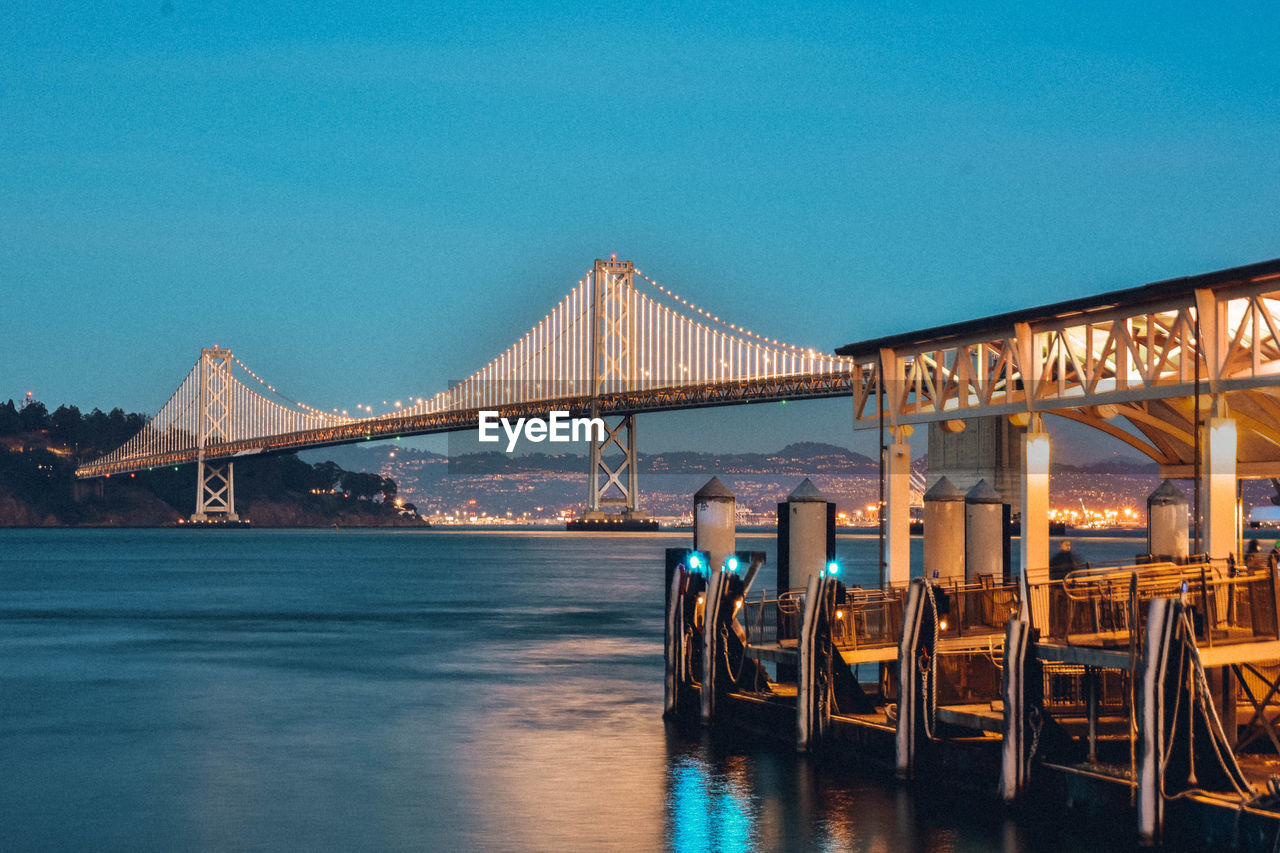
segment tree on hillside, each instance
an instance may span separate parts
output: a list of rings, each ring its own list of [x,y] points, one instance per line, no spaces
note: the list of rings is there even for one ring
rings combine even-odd
[[[344,470],[333,461],[324,461],[313,465],[317,475],[316,488],[323,491],[332,491],[339,487]]]
[[[21,430],[21,425],[17,409],[12,398],[5,403],[0,405],[0,435],[10,435],[15,434]]]
[[[49,426],[52,436],[66,445],[71,446],[77,445],[80,441],[83,427],[83,418],[79,409],[74,406],[61,405],[49,416]]]
[[[341,487],[350,497],[365,500],[371,500],[376,495],[382,492],[384,488],[383,478],[378,475],[359,472],[353,472],[347,471],[342,474]]]
[[[34,432],[48,428],[48,410],[41,401],[30,401],[18,413],[21,431]]]

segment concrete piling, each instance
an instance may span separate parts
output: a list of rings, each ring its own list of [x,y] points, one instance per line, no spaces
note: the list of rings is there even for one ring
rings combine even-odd
[[[711,571],[721,569],[727,559],[736,551],[736,497],[717,477],[712,477],[694,496],[694,548],[708,553]]]
[[[935,572],[940,580],[952,580],[963,582],[965,575],[965,495],[944,475],[923,495],[924,503],[923,566],[926,577],[932,577]]]
[[[1003,563],[1004,545],[1003,502],[1000,497],[984,478],[965,494],[965,523],[964,527],[965,579],[970,582],[975,581],[978,575],[990,575],[997,579],[1003,579],[1004,567]]]

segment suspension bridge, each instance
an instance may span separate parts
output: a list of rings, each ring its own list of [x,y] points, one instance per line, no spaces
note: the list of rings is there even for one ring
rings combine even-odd
[[[1207,553],[1227,554],[1241,524],[1235,486],[1241,476],[1280,478],[1280,259],[848,345],[830,354],[791,345],[753,332],[697,306],[617,257],[599,261],[540,322],[488,364],[446,390],[385,414],[354,417],[309,406],[283,396],[225,349],[207,348],[175,392],[143,430],[117,450],[76,470],[81,479],[195,462],[198,474],[196,520],[235,517],[233,463],[240,458],[375,439],[474,429],[483,410],[508,418],[548,416],[552,411],[606,419],[607,433],[590,441],[587,517],[617,506],[625,517],[637,516],[636,416],[646,412],[809,398],[851,396],[854,429],[881,428],[890,437],[883,453],[888,560],[893,578],[907,572],[909,502],[922,485],[911,472],[909,438],[915,425],[932,424],[955,434],[972,418],[1002,416],[1027,429],[1021,450],[1022,565],[1046,566],[1049,450],[1044,413],[1090,424],[1150,456],[1166,477],[1193,477],[1204,487]]]
[[[389,413],[350,417],[289,399],[238,360],[231,349],[207,347],[177,389],[144,428],[120,448],[76,470],[81,479],[196,463],[198,487],[194,521],[234,519],[234,461],[256,455],[287,452],[360,441],[476,429],[482,411],[496,411],[503,418],[545,417],[554,411],[605,419],[606,433],[590,443],[587,518],[599,517],[607,506],[617,506],[628,519],[639,516],[636,456],[636,415],[654,411],[851,395],[862,371],[853,359],[793,346],[748,330],[694,304],[615,257],[596,264],[543,319],[497,357],[465,379],[431,397],[418,398]]]

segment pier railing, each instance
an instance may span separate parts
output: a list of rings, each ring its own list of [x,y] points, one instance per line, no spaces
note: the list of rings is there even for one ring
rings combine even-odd
[[[888,586],[884,588],[863,589],[855,587],[846,589],[844,602],[838,603],[832,619],[832,642],[838,649],[860,649],[898,645],[903,621],[903,605],[905,598],[905,587]]]
[[[1018,584],[998,582],[991,575],[980,575],[976,581],[968,583],[933,583],[933,594],[939,617],[938,627],[940,637],[971,637],[976,635],[1003,634],[1008,620],[1018,610],[1020,599]]]
[[[763,589],[744,598],[741,617],[747,643],[758,646],[798,637],[803,611],[804,590],[777,592]]]
[[[902,626],[906,587],[867,588],[849,587],[831,615],[831,634],[834,645],[845,650],[898,645]],[[765,590],[752,594],[743,601],[741,621],[750,645],[762,645],[799,638],[803,618],[805,590],[798,589],[780,592]]]
[[[1249,642],[1279,636],[1277,618],[1280,613],[1276,572],[1271,566],[1239,568],[1229,560],[1203,560],[1186,564],[1161,563],[1138,565],[1091,566],[1071,572],[1062,579],[1032,587],[1032,597],[1047,593],[1049,625],[1040,627],[1045,641],[1084,646],[1119,647],[1141,642],[1149,600],[1161,597],[1181,597],[1192,610],[1198,643],[1210,647],[1217,643]]]

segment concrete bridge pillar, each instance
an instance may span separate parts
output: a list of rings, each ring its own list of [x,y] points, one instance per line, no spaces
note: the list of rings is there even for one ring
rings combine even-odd
[[[203,349],[199,363],[198,434],[196,509],[190,520],[197,522],[222,521],[238,522],[234,500],[234,463],[230,461],[220,462],[205,461],[206,448],[216,443],[235,440],[235,424],[233,407],[236,397],[232,392],[234,381],[231,374],[234,357],[232,351],[216,347]]]
[[[1229,554],[1236,554],[1238,545],[1237,524],[1236,479],[1237,431],[1235,420],[1229,417],[1211,417],[1207,423],[1202,444],[1202,462],[1201,489],[1204,524],[1203,552],[1212,558],[1224,558]]]
[[[910,450],[909,439],[913,428],[907,424],[892,429],[893,443],[885,448],[885,553],[886,557],[885,582],[898,585],[906,585],[910,579]]]
[[[239,516],[235,512],[234,489],[234,463],[229,462],[219,465],[212,464],[200,459],[197,465],[197,499],[196,510],[189,519],[194,522],[227,521],[232,522],[239,521]]]

